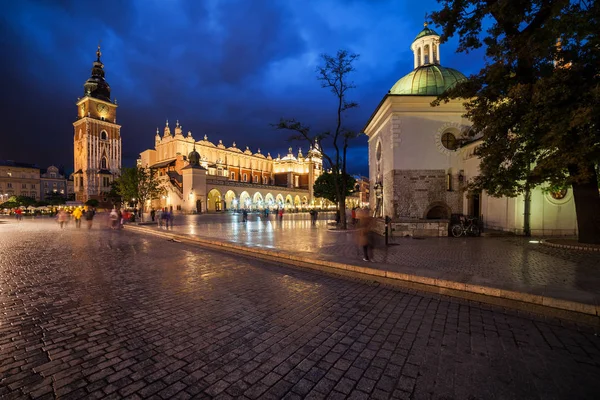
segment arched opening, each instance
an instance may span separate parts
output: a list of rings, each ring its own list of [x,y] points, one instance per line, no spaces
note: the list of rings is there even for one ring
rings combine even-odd
[[[102,157],[101,162],[100,168],[102,169],[106,169],[108,168],[107,165],[107,161],[106,157]]]
[[[450,208],[443,202],[433,202],[428,208],[425,214],[425,219],[449,219],[451,212]]]
[[[301,205],[301,200],[299,195],[296,195],[294,199],[294,206],[296,207],[300,207]]]
[[[238,204],[237,203],[237,196],[235,192],[231,190],[230,190],[226,192],[225,197],[225,209],[236,209]]]
[[[208,193],[207,198],[207,210],[210,211],[222,211],[221,194],[217,189],[213,189]]]
[[[284,205],[284,198],[281,194],[277,194],[276,199],[276,206],[279,207],[283,207]]]
[[[433,55],[432,62],[435,63],[439,64],[438,53],[438,47],[434,44],[432,47],[432,51]]]
[[[253,206],[257,208],[258,209],[262,209],[264,205],[263,202],[263,198],[261,193],[260,192],[256,192],[253,197]]]
[[[424,58],[424,64],[429,64],[430,62],[430,47],[429,45],[425,45],[424,48],[424,54],[423,52]]]
[[[288,194],[285,199],[285,207],[292,207],[293,205],[293,200],[292,196]]]
[[[304,206],[308,205],[308,200],[306,196],[303,196],[302,199],[302,206]]]
[[[249,208],[251,204],[251,199],[249,194],[245,191],[240,194],[240,201],[239,208],[243,209],[245,208]]]
[[[267,193],[267,194],[265,197],[265,207],[272,208],[275,206],[275,201],[273,196],[271,193]]]
[[[422,57],[421,49],[420,46],[417,50],[418,66],[421,66],[422,64],[422,60],[421,56]]]
[[[103,130],[100,135],[101,140],[107,140],[108,138],[107,132]]]

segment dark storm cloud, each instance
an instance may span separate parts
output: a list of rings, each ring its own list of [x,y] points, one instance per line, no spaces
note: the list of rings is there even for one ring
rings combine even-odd
[[[4,89],[0,114],[4,129],[0,142],[0,158],[39,163],[42,167],[52,163],[72,167],[72,126],[76,113],[74,103],[83,93],[83,84],[89,75],[97,44],[101,40],[107,80],[119,105],[117,122],[122,125],[124,165],[132,165],[140,152],[153,146],[155,127],[162,131],[166,119],[177,120],[198,139],[207,134],[214,143],[221,139],[228,146],[235,140],[240,147],[249,146],[275,155],[287,153],[289,133],[274,130],[270,125],[283,117],[300,119],[317,131],[332,129],[335,117],[335,100],[330,92],[321,88],[314,74],[322,53],[334,54],[341,47],[360,54],[353,77],[356,87],[350,97],[361,105],[348,116],[347,126],[359,131],[384,95],[395,82],[413,69],[410,43],[422,27],[424,15],[438,6],[434,0],[418,3],[387,0],[314,0],[296,1],[226,0],[186,1],[182,0],[86,1],[77,0],[49,1],[21,1],[5,3],[0,19],[0,50],[3,55],[0,71]],[[481,63],[481,54],[467,56],[452,54],[457,45],[452,40],[441,49],[443,64],[472,74]],[[349,156],[349,165],[355,173],[367,174],[366,136],[353,143]],[[306,143],[293,143],[294,154],[301,145],[306,149]]]

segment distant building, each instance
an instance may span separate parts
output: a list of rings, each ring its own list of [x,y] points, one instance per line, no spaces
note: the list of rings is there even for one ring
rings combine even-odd
[[[98,58],[93,64],[91,76],[84,84],[84,97],[78,99],[76,103],[78,108],[77,119],[73,124],[74,128],[74,171],[72,175],[76,200],[84,202],[92,198],[102,201],[106,194],[110,191],[113,180],[120,175],[121,165],[121,141],[120,130],[121,126],[116,124],[116,113],[117,105],[116,100],[111,101],[110,94],[110,87],[105,79],[104,66],[100,59],[101,55],[99,46],[96,53]]]
[[[6,201],[12,196],[26,196],[36,200],[40,200],[40,168],[34,164],[22,163],[9,160],[5,161],[0,160],[0,203]]]
[[[146,150],[140,154],[139,166],[152,168],[157,170],[167,194],[161,199],[156,200],[152,206],[157,207],[169,206],[189,212],[218,211],[243,208],[258,209],[283,207],[288,208],[296,208],[321,205],[321,201],[313,197],[313,186],[316,179],[322,172],[322,156],[318,147],[311,147],[305,156],[301,149],[294,155],[291,147],[287,155],[274,158],[269,153],[263,154],[260,149],[253,153],[248,147],[243,149],[238,148],[235,142],[227,148],[220,139],[217,145],[209,141],[206,134],[202,140],[196,140],[189,131],[185,137],[182,128],[177,121],[173,135],[167,121],[161,137],[158,128],[155,137],[155,148]]]
[[[370,187],[369,178],[358,175],[354,175],[355,183],[353,190],[353,193],[346,197],[346,208],[353,208],[357,207],[361,208],[365,207],[369,207],[369,197]]]
[[[49,166],[45,171],[41,173],[40,178],[40,186],[41,192],[40,200],[45,200],[49,197],[54,195],[58,195],[62,196],[66,199],[69,193],[67,185],[67,180],[64,175],[60,173],[59,168],[55,166]]]

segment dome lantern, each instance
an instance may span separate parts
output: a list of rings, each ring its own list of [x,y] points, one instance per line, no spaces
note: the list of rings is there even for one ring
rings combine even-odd
[[[422,65],[435,64],[440,64],[440,57],[439,50],[440,36],[435,31],[428,27],[428,23],[424,23],[424,28],[415,38],[411,46],[414,56],[414,67],[415,69]]]
[[[414,56],[414,70],[396,82],[389,92],[389,94],[396,95],[414,95],[439,96],[445,91],[466,78],[462,73],[455,69],[443,67],[440,63],[439,48],[439,42],[440,36],[425,23],[424,29],[417,35],[411,46]]]

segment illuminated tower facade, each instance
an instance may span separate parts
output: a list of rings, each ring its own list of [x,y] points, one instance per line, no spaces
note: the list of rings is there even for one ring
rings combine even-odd
[[[96,60],[93,64],[91,75],[84,84],[84,96],[76,101],[77,111],[77,120],[73,123],[74,129],[74,188],[77,200],[84,202],[90,199],[97,199],[102,202],[110,190],[113,180],[120,175],[121,165],[121,145],[120,126],[116,122],[117,102],[110,97],[110,87],[105,78],[104,66],[101,60],[100,46],[98,47]]]

